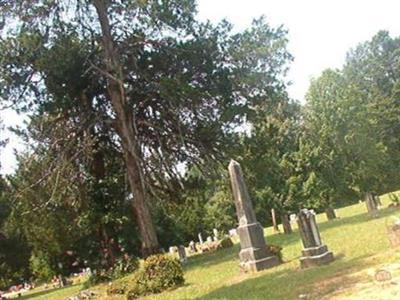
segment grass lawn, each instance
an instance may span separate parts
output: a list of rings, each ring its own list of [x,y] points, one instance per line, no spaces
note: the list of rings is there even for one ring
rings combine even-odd
[[[283,246],[283,257],[285,262],[277,267],[253,274],[240,274],[238,254],[240,246],[237,244],[232,248],[210,253],[206,253],[190,257],[184,268],[186,281],[185,285],[176,289],[148,297],[144,299],[196,299],[200,300],[215,299],[267,299],[271,300],[310,299],[400,299],[400,295],[392,287],[376,282],[374,278],[375,271],[380,268],[390,268],[393,275],[393,285],[398,275],[400,285],[400,264],[395,264],[400,258],[400,251],[390,248],[386,230],[393,216],[400,216],[400,210],[393,210],[386,208],[380,210],[379,217],[375,218],[367,216],[365,202],[336,210],[339,219],[327,222],[325,214],[317,215],[322,240],[334,254],[336,258],[334,262],[326,266],[301,270],[298,260],[302,247],[297,228],[292,235],[274,234],[271,227],[265,229],[267,243]],[[52,291],[36,289],[18,299],[65,299],[69,296],[75,294],[81,289],[81,284]],[[106,285],[101,285],[90,289],[98,293],[97,299],[124,299],[124,297],[107,297],[105,293]],[[382,197],[383,206],[387,207],[389,200],[387,196]],[[385,289],[390,295],[385,298],[379,298]],[[387,298],[392,294],[394,298]]]

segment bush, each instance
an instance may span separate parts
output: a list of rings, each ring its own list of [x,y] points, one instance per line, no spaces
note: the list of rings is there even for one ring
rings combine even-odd
[[[30,267],[35,277],[40,281],[47,281],[51,279],[52,277],[56,275],[51,265],[49,257],[45,254],[41,252],[32,255],[30,259]]]
[[[88,288],[95,285],[116,279],[121,278],[130,273],[134,272],[138,269],[139,265],[139,260],[135,257],[124,256],[126,257],[119,258],[116,262],[113,268],[108,270],[102,269],[94,270],[92,274],[90,275],[88,279],[84,284],[84,288]]]
[[[227,237],[225,237],[219,241],[219,243],[218,248],[221,249],[233,247],[234,244],[233,243],[231,239],[232,238],[225,236]]]
[[[272,254],[278,257],[279,261],[282,262],[283,262],[282,251],[281,253],[282,247],[275,245],[267,245],[266,248],[267,246],[267,251]]]
[[[154,255],[149,257],[144,261],[143,270],[143,275],[142,279],[147,282],[153,293],[154,292],[159,292],[165,289],[170,287],[177,286],[184,283],[183,271],[180,263],[178,259],[171,257],[167,255]]]
[[[139,260],[135,257],[126,256],[117,260],[114,267],[112,271],[111,277],[114,279],[117,279],[134,272],[138,269],[139,265]]]
[[[107,289],[107,294],[110,295],[121,295],[127,293],[127,292],[136,282],[136,278],[125,277],[120,279],[119,279],[112,282],[111,284]]]
[[[92,286],[109,281],[112,279],[109,273],[103,270],[94,270],[92,274],[89,276],[88,280],[84,283],[83,287],[86,289]]]
[[[143,268],[135,274],[134,278],[131,283],[127,297],[128,300],[135,299],[140,296],[143,296],[152,293],[158,293],[172,287],[178,286],[184,283],[183,271],[180,262],[175,258],[165,255],[154,255],[149,257],[144,261]]]

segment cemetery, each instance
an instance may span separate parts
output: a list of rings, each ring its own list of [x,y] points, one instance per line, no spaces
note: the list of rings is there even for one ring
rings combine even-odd
[[[270,299],[302,299],[301,295],[305,295],[303,299],[346,299],[341,293],[345,295],[359,295],[357,299],[397,299],[398,293],[391,294],[391,286],[384,286],[383,290],[374,277],[377,270],[388,269],[392,274],[394,282],[399,282],[400,276],[399,254],[390,245],[386,230],[386,220],[391,216],[399,215],[399,212],[386,208],[382,209],[378,218],[372,218],[367,214],[365,202],[337,210],[340,219],[328,223],[325,215],[317,215],[317,220],[323,240],[335,254],[335,261],[325,266],[301,269],[299,260],[303,247],[297,227],[292,235],[276,234],[271,227],[264,229],[267,241],[272,244],[281,245],[284,263],[270,269],[251,274],[244,274],[240,272],[239,266],[240,262],[239,257],[240,246],[238,242],[231,248],[189,256],[187,261],[184,265],[185,285],[175,290],[148,297],[147,299],[265,299],[266,295]],[[67,295],[77,293],[82,286],[78,284],[60,291],[54,291],[41,297],[39,292],[35,292],[28,299],[66,299]],[[366,293],[353,288],[359,282],[372,287],[368,291],[368,295],[375,292],[374,298],[365,298]],[[106,295],[107,285],[91,288],[99,295]],[[390,204],[388,196],[382,197],[384,208]],[[110,299],[126,299],[121,296]]]

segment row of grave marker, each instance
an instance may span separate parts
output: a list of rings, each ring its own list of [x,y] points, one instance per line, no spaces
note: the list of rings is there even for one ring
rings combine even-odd
[[[243,271],[258,271],[275,266],[281,263],[280,259],[274,254],[269,251],[264,238],[264,232],[262,227],[256,218],[244,179],[240,165],[232,159],[228,167],[229,171],[237,215],[239,223],[239,228],[229,230],[229,237],[239,235],[241,249],[239,254],[240,262],[240,266]],[[302,268],[321,265],[329,263],[334,260],[333,254],[322,241],[316,221],[314,210],[301,209],[299,213],[290,215],[290,223],[297,222],[303,246],[302,255],[300,258],[300,264]],[[378,196],[368,193],[365,199],[368,212],[373,216],[377,216],[378,208],[380,204],[380,200]],[[177,247],[170,247],[169,252],[173,254],[177,253],[181,262],[186,262],[187,258],[185,246],[181,245]],[[213,237],[207,236],[207,243],[218,241],[220,236],[217,229],[213,229]],[[190,241],[189,246],[190,252],[198,252],[195,241]],[[277,229],[274,210],[271,211],[275,230]],[[198,237],[200,245],[204,244],[203,236],[199,232]]]
[[[238,232],[240,240],[241,248],[239,255],[241,269],[244,271],[258,271],[275,266],[281,263],[279,257],[269,251],[265,242],[263,228],[257,220],[254,211],[244,179],[240,165],[236,161],[232,160],[229,165],[229,171],[238,220],[239,222]],[[302,242],[304,247],[300,260],[301,268],[320,265],[333,261],[334,257],[332,252],[328,250],[327,246],[323,244],[321,239],[313,210],[302,209],[297,216],[297,221]]]

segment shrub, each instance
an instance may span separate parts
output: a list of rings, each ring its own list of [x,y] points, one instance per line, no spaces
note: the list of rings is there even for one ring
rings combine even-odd
[[[92,286],[109,281],[112,279],[109,273],[103,270],[94,270],[93,273],[92,273],[84,284],[83,287],[86,289]]]
[[[159,292],[165,289],[170,287],[177,286],[184,283],[183,271],[180,263],[178,259],[165,255],[154,255],[149,257],[144,261],[143,270],[143,280],[147,282],[151,288],[153,292]]]
[[[267,245],[266,248],[267,246],[267,251],[276,256],[277,256],[280,262],[283,262],[282,252],[281,251],[282,249],[283,248],[277,245]]]
[[[169,288],[180,285],[184,283],[183,271],[180,263],[177,259],[167,255],[154,255],[149,257],[144,261],[143,268],[135,274],[134,279],[131,281],[127,298],[129,300],[152,293],[158,293]]]
[[[112,282],[111,284],[107,289],[107,294],[110,295],[121,295],[127,293],[127,291],[136,283],[136,279],[134,276],[133,278],[129,277],[125,277],[120,279],[119,279]]]
[[[35,277],[40,281],[47,281],[51,279],[54,275],[56,275],[51,265],[49,257],[45,254],[41,252],[32,255],[30,259],[30,267]]]
[[[139,266],[139,260],[135,257],[125,256],[119,259],[118,259],[112,271],[111,277],[114,279],[117,279],[122,277],[137,270]]]
[[[130,273],[134,272],[138,269],[139,265],[139,261],[136,257],[124,256],[126,257],[119,258],[116,262],[113,268],[108,270],[104,269],[100,269],[94,270],[92,274],[90,275],[88,279],[84,284],[84,288],[88,288],[94,285],[121,278]]]
[[[219,243],[218,248],[221,249],[233,247],[234,244],[233,243],[231,239],[232,238],[225,236],[227,237],[225,237],[219,241]]]

